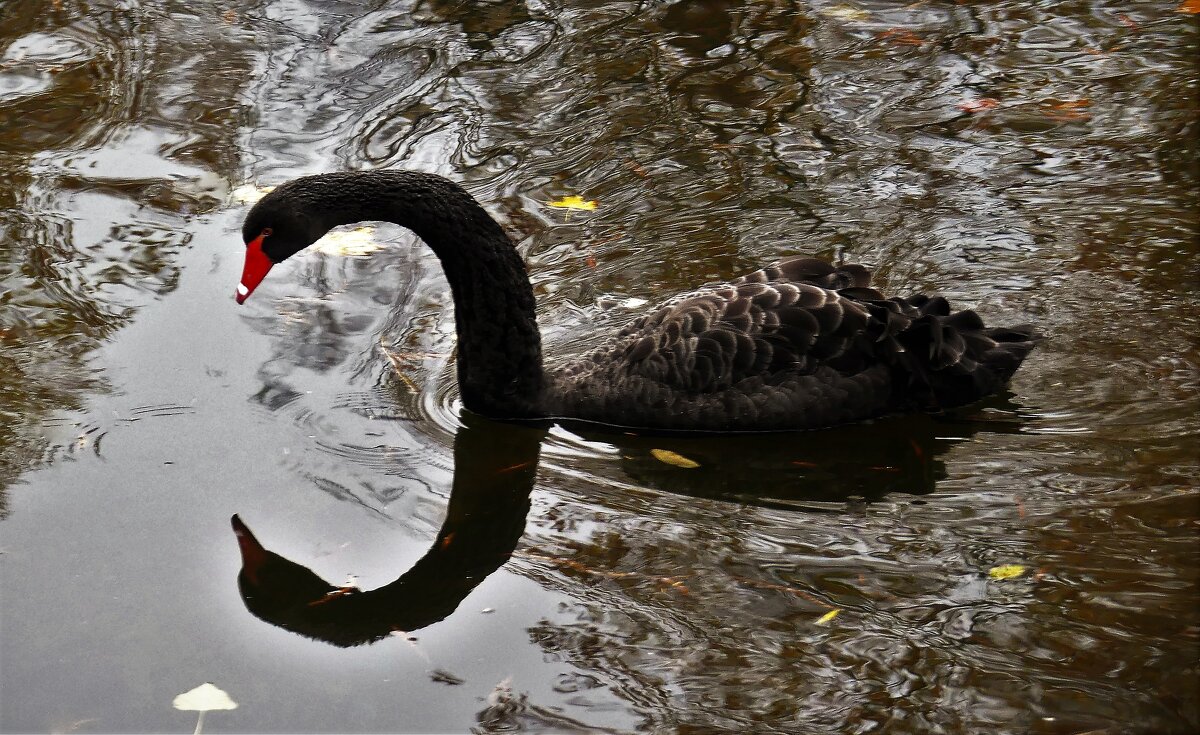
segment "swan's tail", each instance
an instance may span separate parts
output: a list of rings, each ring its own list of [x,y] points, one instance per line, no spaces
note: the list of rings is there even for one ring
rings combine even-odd
[[[907,353],[906,361],[911,379],[909,394],[927,399],[926,408],[948,408],[969,404],[1003,388],[1042,337],[1033,326],[1028,324],[1006,327],[987,327],[977,313],[970,309],[952,312],[945,298],[917,296],[905,300],[907,305],[916,309],[920,315],[896,337]]]
[[[946,298],[917,295],[906,298],[886,298],[871,286],[871,271],[858,264],[831,265],[818,259],[804,257],[786,260],[739,281],[786,279],[795,282],[806,282],[834,291],[866,308],[872,317],[862,338],[861,353],[873,353],[891,365],[896,382],[897,410],[938,410],[972,403],[1004,387],[1029,353],[1042,338],[1031,324],[1008,327],[987,327],[974,310],[952,311]]]

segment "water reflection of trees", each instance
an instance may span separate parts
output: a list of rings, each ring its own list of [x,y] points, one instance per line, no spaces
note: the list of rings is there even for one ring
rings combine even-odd
[[[175,289],[179,273],[175,258],[190,239],[186,217],[215,208],[223,196],[221,180],[233,179],[240,157],[230,132],[240,124],[239,105],[233,102],[246,81],[252,62],[232,17],[212,4],[53,3],[26,1],[7,3],[0,26],[0,74],[18,90],[0,101],[0,239],[0,293],[5,294],[0,324],[0,494],[17,475],[47,454],[42,421],[56,410],[77,408],[86,393],[104,388],[104,378],[88,365],[88,356],[150,301]],[[187,23],[188,32],[167,36],[178,23]]]
[[[1028,714],[1048,684],[1107,713],[1144,715],[1122,689],[1135,679],[1144,698],[1193,682],[1174,667],[1194,645],[1160,637],[1144,619],[1157,606],[1165,637],[1191,616],[1174,584],[1187,563],[1168,564],[1157,550],[1179,537],[1110,540],[1109,514],[1141,523],[1141,508],[1075,506],[1075,499],[1135,482],[1149,494],[1194,475],[1195,455],[1179,448],[1195,431],[1195,308],[1194,33],[1162,7],[1126,8],[1136,21],[1097,5],[1081,12],[1048,3],[859,3],[875,14],[864,23],[783,2],[555,5],[434,2],[293,15],[265,5],[252,25],[207,4],[47,3],[6,3],[0,41],[6,45],[40,32],[66,39],[52,60],[0,61],[0,73],[32,71],[54,81],[36,94],[0,100],[1,289],[9,294],[0,316],[0,486],[42,454],[37,421],[95,386],[85,356],[147,302],[174,287],[183,216],[212,206],[212,192],[190,184],[197,169],[232,177],[240,161],[229,131],[251,126],[255,151],[270,152],[258,170],[408,165],[452,171],[536,238],[531,271],[552,302],[581,280],[655,299],[679,286],[738,273],[777,253],[848,245],[884,265],[893,284],[935,286],[989,306],[1020,290],[1008,307],[1047,312],[1060,337],[1046,348],[1062,369],[1025,374],[1085,422],[1117,417],[1106,437],[1133,459],[1111,460],[1094,440],[1056,439],[1025,469],[1020,452],[1003,455],[999,471],[1017,474],[1002,491],[1043,474],[1079,493],[1048,531],[1024,527],[1049,556],[1068,545],[1088,577],[1109,580],[1116,555],[1129,579],[1163,579],[1114,626],[1085,578],[1065,605],[1058,586],[1014,621],[1017,600],[965,605],[970,588],[946,590],[933,552],[973,559],[979,545],[1007,542],[993,503],[958,511],[972,522],[908,525],[902,517],[841,537],[825,523],[796,524],[794,511],[746,503],[748,520],[702,518],[703,501],[650,491],[658,483],[714,496],[737,496],[739,478],[708,459],[691,480],[645,456],[646,443],[625,444],[628,485],[605,497],[587,480],[593,510],[552,511],[533,539],[547,558],[577,554],[583,568],[561,565],[573,598],[581,601],[577,623],[540,625],[531,633],[549,651],[625,686],[627,700],[669,719],[685,697],[690,714],[755,711],[770,725],[800,712],[829,717],[829,731],[888,715],[913,730],[976,730]],[[805,563],[844,592],[867,554],[879,559],[864,592],[912,602],[884,610],[863,602],[863,630],[832,645],[795,633],[811,615],[787,590],[730,593],[730,558],[811,595],[816,585],[786,576]],[[304,324],[277,331],[279,362],[322,371],[362,353],[363,328],[326,305]],[[540,211],[536,202],[571,190],[602,200],[602,216],[565,222]],[[923,487],[940,473],[935,445],[928,474],[900,441],[878,464]],[[1090,95],[1089,120],[1050,120],[1040,109],[1044,98]],[[668,575],[681,568],[702,570],[688,609],[646,570]],[[119,176],[96,151],[111,145],[116,156],[144,152],[163,169]],[[773,476],[805,482],[825,473],[814,458],[775,457],[792,467]],[[271,409],[302,391],[271,373],[260,400]],[[983,94],[1004,103],[994,114],[973,117],[956,104]],[[905,490],[886,469],[862,471],[881,491]],[[236,99],[251,70],[264,70],[252,104]],[[626,598],[594,583],[600,570],[632,572],[607,584],[631,591]],[[100,223],[83,243],[73,220],[81,214]],[[799,547],[792,569],[778,568],[779,550]],[[1085,648],[1103,652],[1089,668],[1072,664]],[[1194,695],[1183,694],[1180,718],[1195,712]],[[954,658],[975,640],[977,660]],[[1173,395],[1172,421],[1158,422]],[[901,23],[911,37],[884,34]],[[1146,650],[1112,655],[1112,645]]]
[[[769,141],[779,121],[802,105],[808,61],[803,38],[807,24],[788,3],[757,4],[751,11],[717,3],[694,4],[685,14],[679,7],[613,6],[597,12],[568,7],[551,10],[518,4],[436,3],[380,9],[363,17],[327,18],[315,42],[279,52],[278,65],[284,68],[261,101],[264,125],[253,135],[257,147],[279,148],[310,140],[350,167],[407,165],[451,171],[515,220],[545,216],[525,198],[542,199],[566,187],[600,197],[608,214],[594,229],[569,224],[543,238],[541,278],[559,280],[580,275],[583,259],[567,257],[577,247],[602,243],[597,270],[604,287],[644,288],[663,283],[696,283],[756,266],[771,249],[794,251],[797,232],[812,230],[807,191]],[[683,237],[696,256],[684,262],[670,256]],[[336,72],[337,88],[312,84],[312,78]],[[644,255],[631,266],[623,257],[633,246]],[[810,241],[805,249],[831,250],[832,241]],[[685,211],[660,205],[683,200],[694,202]],[[812,136],[790,143],[820,148]],[[726,45],[731,53],[708,55]]]
[[[305,48],[292,85],[310,83],[316,59],[347,58],[351,40],[362,57],[339,66],[341,90],[362,105],[306,120],[295,140],[339,139],[330,149],[346,166],[413,166],[451,171],[531,239],[531,274],[550,308],[583,282],[654,299],[683,285],[735,274],[784,251],[830,252],[838,245],[883,266],[883,281],[898,289],[935,288],[961,300],[1045,317],[1084,354],[1093,354],[1096,331],[1123,341],[1112,392],[1128,393],[1147,350],[1139,310],[1167,295],[1169,308],[1150,352],[1174,352],[1194,321],[1184,289],[1193,286],[1194,174],[1183,133],[1193,124],[1191,46],[1167,7],[1140,12],[1139,51],[1113,53],[1136,34],[1105,8],[1079,13],[1039,4],[868,3],[806,10],[784,3],[716,3],[612,4],[512,10],[486,3],[437,3],[375,11],[369,35],[356,18],[328,30],[325,48]],[[777,506],[818,503],[797,494],[780,503],[725,505],[723,518],[704,500],[651,491],[656,480],[705,496],[700,477],[713,479],[712,497],[736,497],[739,478],[714,461],[689,479],[655,463],[637,441],[622,448],[626,484],[601,494],[615,472],[556,473],[566,490],[585,485],[576,508],[550,508],[526,533],[541,558],[513,560],[532,576],[559,559],[563,588],[578,602],[576,622],[546,621],[529,632],[551,654],[596,674],[658,726],[703,731],[716,712],[730,729],[846,729],[848,723],[885,722],[917,731],[1039,725],[1031,711],[1073,714],[1060,727],[1097,730],[1103,720],[1064,701],[1080,691],[1113,721],[1156,711],[1128,701],[1106,669],[1073,665],[1068,642],[1045,644],[1066,621],[1082,621],[1073,633],[1097,650],[1118,642],[1094,605],[1059,610],[1061,589],[1029,592],[1031,599],[980,600],[977,579],[955,579],[995,548],[1028,550],[1069,542],[976,495],[959,507],[935,508],[922,520],[807,514]],[[1011,497],[1043,474],[1073,474],[1086,462],[1107,490],[1125,481],[1129,467],[1106,464],[1073,440],[1044,440],[1045,454],[1028,462],[1028,434],[967,473],[969,481]],[[899,442],[870,472],[847,455],[852,482],[879,480],[878,492],[931,487],[941,473],[936,444],[926,468]],[[1023,378],[1053,383],[1042,395],[1072,392],[1087,403],[1110,361],[1103,353],[1095,364]],[[538,201],[577,191],[602,201],[601,215],[564,222],[539,209]],[[824,609],[799,594],[858,605],[852,631],[819,636],[811,623]],[[1094,95],[1087,122],[1048,119],[1044,99]],[[778,481],[834,475],[803,456]],[[1001,100],[995,113],[974,116],[958,105],[981,96]],[[1121,395],[1113,410],[1162,412],[1157,395],[1138,405]],[[1194,411],[1158,433],[1186,437],[1195,427]],[[659,579],[694,570],[688,596]],[[1180,362],[1179,395],[1195,396],[1186,377],[1191,351]],[[298,96],[286,92],[265,107],[282,115]],[[1158,461],[1144,468],[1146,486],[1165,481]],[[336,93],[320,88],[301,97],[326,104]],[[1102,276],[1063,286],[1063,272]],[[1143,625],[1130,644],[1157,640]],[[1100,415],[1095,404],[1078,407],[1081,418]],[[1155,715],[1166,730],[1181,719]],[[1108,547],[1080,542],[1081,554]],[[743,585],[739,576],[779,587]],[[1063,693],[1029,694],[1056,685]]]

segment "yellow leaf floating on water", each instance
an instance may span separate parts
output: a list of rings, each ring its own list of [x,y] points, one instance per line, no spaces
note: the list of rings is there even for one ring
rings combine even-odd
[[[598,202],[594,200],[584,200],[581,196],[575,195],[570,196],[566,196],[554,201],[548,202],[548,205],[552,207],[587,211],[595,210],[598,206]]]
[[[833,609],[823,615],[816,621],[816,625],[825,625],[833,620],[839,613],[841,609]]]
[[[1026,570],[1026,566],[1015,564],[992,567],[988,572],[989,577],[993,579],[1000,580],[1015,578],[1023,575]]]
[[[695,468],[700,466],[699,463],[672,451],[661,449],[651,449],[651,453],[654,458],[667,464],[682,468]]]

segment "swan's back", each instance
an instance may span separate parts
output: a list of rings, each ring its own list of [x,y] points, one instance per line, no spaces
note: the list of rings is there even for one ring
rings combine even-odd
[[[972,310],[952,312],[944,298],[886,298],[871,287],[868,269],[854,263],[836,267],[814,258],[795,258],[724,284],[711,285],[675,298],[626,326],[613,340],[586,356],[549,371],[541,408],[545,414],[623,426],[664,430],[759,431],[817,428],[905,410],[933,410],[971,403],[1003,387],[1037,340],[1032,328],[987,329]]]

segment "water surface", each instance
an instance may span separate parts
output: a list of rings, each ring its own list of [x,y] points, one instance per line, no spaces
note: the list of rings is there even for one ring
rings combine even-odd
[[[207,731],[597,732],[1186,733],[1199,729],[1200,401],[1196,20],[1172,3],[603,3],[94,2],[14,0],[0,16],[0,501],[4,590],[0,634],[0,730],[185,732],[194,718],[171,707],[175,695],[211,680],[241,705],[206,717]],[[730,439],[649,439],[563,426],[532,434],[462,416],[453,380],[454,329],[449,290],[431,253],[400,228],[384,226],[315,248],[279,267],[243,308],[231,298],[241,264],[240,222],[254,190],[317,171],[388,167],[433,171],[461,181],[509,231],[528,264],[549,352],[571,350],[675,292],[802,252],[868,263],[884,291],[936,291],[998,323],[1039,322],[1048,337],[1003,396],[948,416],[907,417],[801,435]],[[350,638],[325,609],[249,610],[239,591],[235,512],[264,546],[333,584],[385,590]],[[545,203],[572,194],[599,202],[595,212],[564,212]],[[651,449],[670,449],[701,464],[688,470],[657,461]],[[1015,563],[1024,574],[999,581],[988,570]]]

